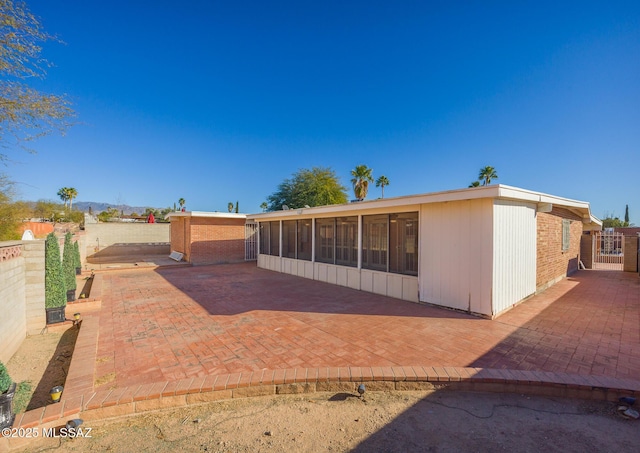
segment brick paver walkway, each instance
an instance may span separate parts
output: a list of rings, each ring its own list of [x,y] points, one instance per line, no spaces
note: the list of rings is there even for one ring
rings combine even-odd
[[[398,366],[420,364],[435,366],[482,367],[576,373],[640,380],[640,280],[635,273],[582,271],[523,303],[495,320],[487,320],[448,310],[421,305],[259,269],[252,262],[247,264],[112,272],[103,274],[102,309],[100,313],[96,371],[96,390],[219,374],[258,370],[329,366]]]

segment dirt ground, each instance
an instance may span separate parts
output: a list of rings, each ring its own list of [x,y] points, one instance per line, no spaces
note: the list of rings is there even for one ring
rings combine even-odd
[[[141,452],[346,452],[478,452],[497,451],[520,452],[617,452],[636,451],[640,442],[640,422],[620,418],[616,413],[616,405],[611,403],[536,397],[520,395],[454,392],[417,392],[366,392],[364,400],[350,394],[315,393],[306,395],[274,396],[224,401],[175,410],[168,410],[115,420],[86,422],[82,425],[84,437],[41,439],[24,451],[35,452],[52,450],[58,452],[88,451]]]
[[[50,390],[57,385],[63,385],[66,379],[77,336],[77,329],[73,327],[63,331],[60,325],[43,334],[30,336],[25,339],[19,349],[9,361],[6,366],[13,381],[17,383],[25,381],[30,382],[33,393],[30,398],[27,396],[28,401],[26,410],[42,407],[51,403],[50,396]]]
[[[64,452],[81,451],[148,452],[276,452],[475,452],[498,451],[521,452],[571,452],[636,451],[640,442],[640,421],[622,419],[617,413],[617,405],[611,403],[505,394],[436,391],[432,392],[366,392],[363,398],[347,393],[322,393],[276,396],[221,401],[193,407],[161,411],[121,419],[87,422],[82,425],[82,437],[39,439],[23,451],[49,451]],[[30,381],[35,391],[29,403],[29,409],[49,404],[49,389],[64,382],[77,333],[75,327],[62,332],[55,332],[28,337],[7,366],[15,382]]]

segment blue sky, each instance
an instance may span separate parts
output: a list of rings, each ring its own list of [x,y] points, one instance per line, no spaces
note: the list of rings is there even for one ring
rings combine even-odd
[[[628,203],[632,222],[640,223],[640,3],[636,1],[524,2],[471,1],[461,2],[319,2],[117,1],[106,2],[31,0],[27,3],[49,32],[58,35],[66,44],[47,43],[42,54],[54,63],[45,80],[33,83],[43,90],[69,94],[80,121],[64,137],[52,136],[35,142],[36,155],[14,150],[6,172],[17,182],[22,199],[54,199],[60,186],[76,187],[79,200],[166,207],[185,197],[187,210],[225,211],[228,201],[239,201],[241,212],[260,212],[259,204],[299,168],[331,167],[348,187],[351,169],[362,163],[390,179],[384,196],[396,196],[468,187],[483,166],[495,166],[501,183],[589,202],[595,215],[615,214],[622,217]],[[368,199],[380,197],[380,190],[372,186]]]

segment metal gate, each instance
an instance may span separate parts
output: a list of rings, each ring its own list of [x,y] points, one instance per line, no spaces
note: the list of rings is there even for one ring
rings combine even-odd
[[[245,261],[253,260],[257,260],[257,230],[258,224],[254,222],[247,222],[245,225]]]
[[[608,270],[623,270],[624,262],[624,237],[623,233],[615,232],[612,230],[607,229],[604,231],[597,231],[593,236],[593,269]]]

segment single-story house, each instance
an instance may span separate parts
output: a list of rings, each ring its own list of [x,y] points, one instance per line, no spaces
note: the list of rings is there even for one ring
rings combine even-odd
[[[245,228],[246,214],[188,211],[188,212],[171,212],[166,216],[170,221],[170,237],[171,251],[180,253],[184,255],[183,260],[196,265],[227,263],[245,261]]]
[[[490,185],[481,187],[309,208],[298,207],[280,211],[247,215],[247,220],[258,222],[258,248],[257,265],[263,268],[415,302],[427,303],[493,318],[523,300],[577,270],[580,258],[580,237],[585,229],[601,230],[601,222],[591,214],[588,203],[503,185]]]

